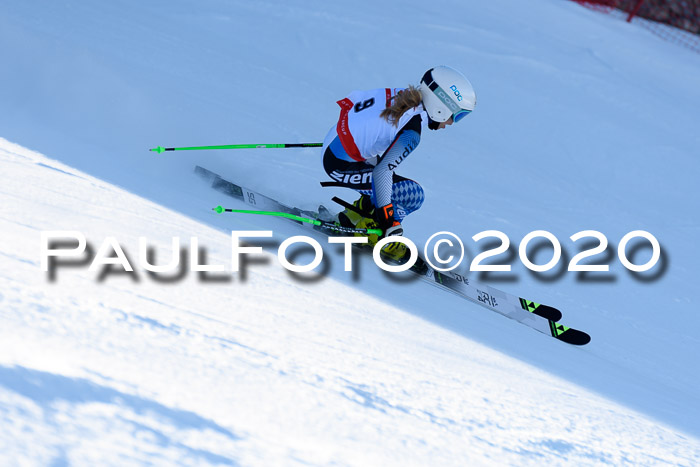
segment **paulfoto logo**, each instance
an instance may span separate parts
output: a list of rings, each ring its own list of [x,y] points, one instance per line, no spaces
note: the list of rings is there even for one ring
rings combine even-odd
[[[152,248],[147,237],[138,237],[138,259],[135,264],[129,260],[119,240],[112,236],[103,238],[97,251],[89,247],[86,236],[81,231],[43,231],[41,235],[40,254],[42,272],[54,271],[69,262],[79,261],[92,272],[108,267],[117,267],[128,273],[138,269],[154,273],[171,273],[183,269],[181,254],[183,243],[179,237],[172,237],[170,245],[172,256],[166,264],[152,264],[149,252]],[[416,244],[408,237],[394,236],[382,238],[371,249],[373,259],[377,267],[388,272],[402,272],[414,267],[421,256],[432,271],[450,272],[464,264],[466,248],[462,239],[452,232],[442,231],[429,236],[420,256]],[[240,272],[242,255],[263,254],[262,246],[243,246],[242,241],[250,244],[251,239],[272,238],[274,234],[270,230],[247,231],[231,231],[230,258],[228,268],[223,264],[205,264],[200,255],[200,242],[196,236],[189,239],[189,256],[186,267],[192,272]],[[556,236],[546,230],[537,230],[527,234],[519,243],[517,257],[526,268],[536,273],[546,272],[562,265],[563,251],[561,242]],[[662,248],[656,237],[647,231],[634,230],[621,237],[617,249],[617,258],[624,267],[635,273],[646,272],[657,266],[662,255]],[[293,273],[305,273],[315,270],[324,261],[324,249],[319,241],[309,236],[300,235],[287,238],[277,247],[277,260],[282,267]],[[609,264],[597,264],[590,258],[603,257],[609,246],[607,237],[599,231],[585,230],[568,237],[572,244],[588,238],[594,246],[585,248],[568,261],[567,272],[606,272],[610,270]],[[495,230],[487,230],[471,236],[475,243],[488,238],[495,239],[499,244],[474,256],[468,267],[468,272],[511,272],[511,266],[508,262],[497,264],[482,264],[485,260],[503,255],[511,249],[511,241],[505,233]],[[343,245],[344,270],[352,272],[353,245],[363,246],[369,242],[366,236],[330,236],[326,243]],[[306,265],[295,264],[289,260],[288,249],[299,245],[309,245],[314,251],[314,259]],[[386,245],[396,242],[403,243],[411,254],[405,262],[394,262],[384,257],[382,250]],[[552,258],[544,264],[537,264],[530,258],[528,246],[533,243],[548,246],[552,251]],[[633,241],[637,243],[636,250],[643,246],[651,247],[651,257],[644,264],[636,264],[628,258],[628,245]]]

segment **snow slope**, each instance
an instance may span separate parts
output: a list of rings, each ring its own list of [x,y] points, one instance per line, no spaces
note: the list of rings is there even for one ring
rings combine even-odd
[[[527,2],[444,2],[444,9],[428,11],[415,0],[389,6],[362,1],[353,7],[317,2],[204,2],[7,2],[0,5],[0,96],[2,255],[0,349],[1,455],[31,463],[67,462],[294,463],[569,463],[696,464],[699,457],[700,416],[697,317],[698,212],[700,68],[698,57],[635,27],[558,0]],[[439,229],[457,232],[465,240],[484,229],[504,230],[515,244],[531,230],[546,229],[558,236],[570,258],[579,250],[566,239],[582,229],[605,232],[614,250],[623,234],[640,228],[651,232],[663,243],[664,259],[650,279],[634,278],[612,257],[610,274],[584,280],[572,273],[536,277],[514,260],[514,273],[493,285],[562,308],[566,324],[591,332],[593,343],[574,349],[422,284],[391,281],[362,260],[359,275],[344,274],[338,255],[331,254],[327,280],[305,281],[292,278],[272,261],[253,267],[245,281],[203,283],[194,276],[169,284],[110,275],[101,281],[85,267],[60,270],[54,284],[37,267],[40,230],[82,229],[96,249],[107,234],[116,236],[130,255],[138,255],[137,236],[145,235],[167,252],[171,237],[198,235],[211,260],[227,264],[229,229],[273,229],[276,242],[299,231],[277,219],[214,217],[209,208],[226,201],[191,174],[197,163],[306,209],[344,190],[322,190],[316,183],[324,177],[315,150],[176,153],[160,156],[147,152],[149,147],[250,142],[319,142],[339,112],[334,102],[352,89],[415,84],[426,68],[442,62],[464,70],[477,88],[478,108],[464,123],[427,136],[401,172],[424,185],[428,198],[422,210],[406,219],[407,234],[419,244]],[[7,141],[46,153],[51,160]]]
[[[3,204],[0,353],[0,464],[83,464],[166,463],[179,464],[378,464],[545,463],[688,464],[699,454],[697,440],[557,376],[420,317],[432,311],[460,322],[465,327],[492,326],[501,338],[531,344],[521,350],[556,352],[572,365],[595,358],[547,338],[478,309],[466,314],[454,311],[472,307],[456,297],[439,295],[428,285],[415,283],[405,303],[393,304],[330,278],[310,285],[294,280],[269,256],[248,274],[225,282],[201,281],[193,272],[169,283],[155,281],[142,270],[133,275],[87,271],[87,266],[57,268],[53,282],[41,271],[37,253],[41,231],[67,225],[94,240],[94,251],[106,236],[115,236],[132,262],[137,265],[138,236],[146,236],[151,244],[169,246],[172,235],[187,239],[195,231],[210,264],[228,264],[229,235],[4,140],[0,142]],[[367,261],[361,269],[380,280]]]

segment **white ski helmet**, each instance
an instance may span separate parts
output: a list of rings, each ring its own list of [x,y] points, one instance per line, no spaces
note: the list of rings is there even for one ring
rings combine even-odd
[[[438,66],[427,71],[421,80],[419,88],[422,96],[425,109],[432,120],[439,123],[446,122],[452,117],[455,123],[467,115],[474,109],[476,102],[476,96],[472,86],[468,79],[458,71],[446,66]]]

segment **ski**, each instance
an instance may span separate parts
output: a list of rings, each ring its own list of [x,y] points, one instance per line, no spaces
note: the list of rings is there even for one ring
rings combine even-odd
[[[521,298],[486,285],[473,282],[471,287],[460,287],[458,293],[462,296],[493,311],[530,327],[544,334],[550,335],[555,338],[564,342],[575,345],[584,345],[590,342],[590,336],[585,332],[556,323],[561,317],[561,312],[555,308],[540,304]],[[429,267],[424,276],[433,283],[452,291],[456,291],[461,283],[459,279],[455,279],[454,274],[439,272]],[[515,298],[520,300],[521,307],[512,304]],[[546,318],[547,313],[553,314],[557,319]],[[534,312],[532,306],[536,306],[535,310],[542,311],[542,314]],[[466,277],[461,281],[470,281]]]
[[[280,202],[251,190],[226,180],[217,174],[200,166],[196,166],[194,170],[197,175],[211,182],[211,187],[216,190],[222,193],[242,201],[261,210],[278,211],[296,215],[303,215],[312,216],[316,214],[310,211],[305,211],[292,207],[286,205]],[[301,224],[299,221],[292,221]]]
[[[562,318],[561,312],[556,308],[514,295],[484,284],[480,284],[457,273],[436,271],[420,259],[410,271],[432,285],[460,296],[491,310],[564,342],[575,345],[584,345],[590,342],[590,336],[585,332],[556,323]],[[314,219],[319,218],[319,213],[295,208],[225,179],[219,175],[200,166],[195,166],[195,173],[210,182],[212,188],[229,196],[262,210],[277,211]],[[331,231],[319,229],[327,235],[334,235]],[[303,222],[290,220],[299,224]]]

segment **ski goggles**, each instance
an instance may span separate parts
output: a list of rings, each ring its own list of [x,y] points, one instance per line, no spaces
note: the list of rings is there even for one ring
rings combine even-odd
[[[454,112],[452,117],[454,122],[458,122],[465,117],[471,113],[471,111],[469,110],[461,109],[455,113]]]

